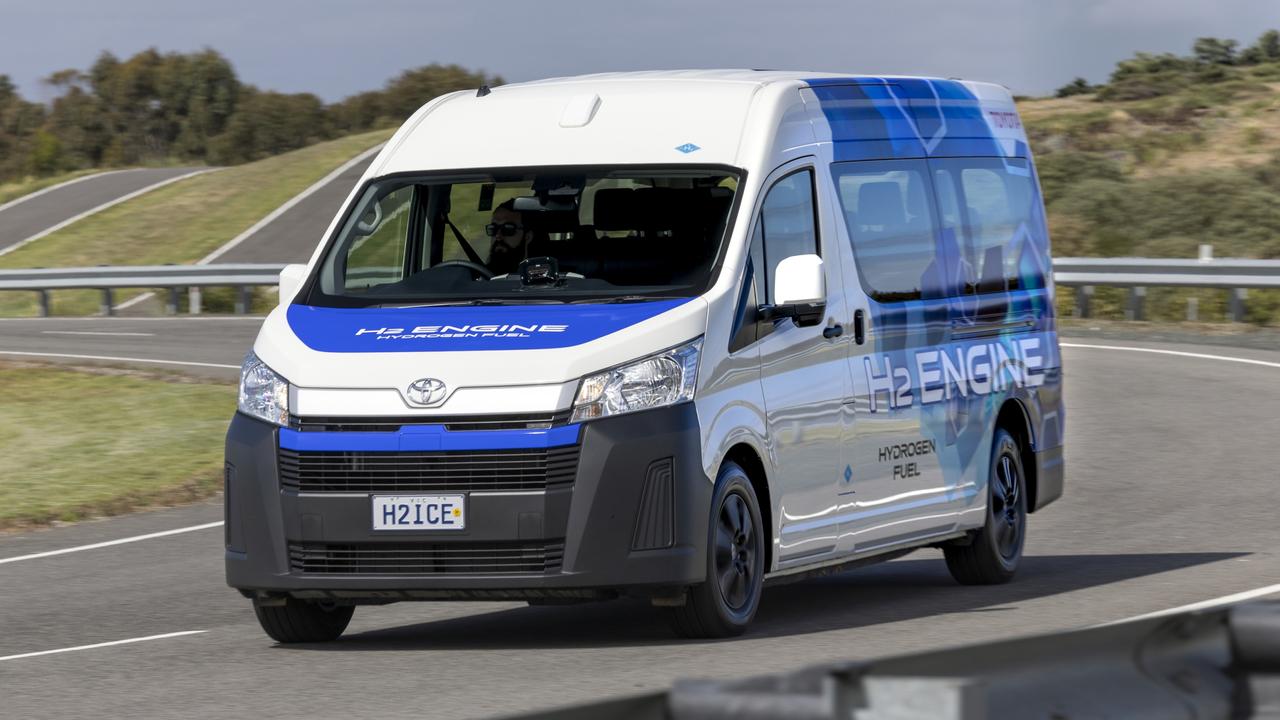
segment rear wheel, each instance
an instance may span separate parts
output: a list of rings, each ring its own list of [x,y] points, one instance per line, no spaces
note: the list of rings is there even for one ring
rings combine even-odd
[[[988,504],[986,522],[968,545],[943,547],[947,566],[954,579],[965,585],[999,584],[1010,581],[1016,572],[1025,542],[1027,510],[1025,476],[1021,458],[1021,449],[1016,439],[1005,429],[997,428],[994,436],[992,459],[988,485]]]
[[[281,643],[304,643],[327,642],[337,639],[347,627],[354,613],[354,606],[335,606],[287,598],[284,605],[264,605],[254,600],[254,610],[262,629],[273,639]]]
[[[685,604],[671,609],[673,627],[678,634],[692,638],[713,638],[734,636],[742,633],[754,617],[760,601],[764,569],[765,539],[757,500],[745,470],[730,461],[720,471],[713,500],[707,552],[707,580],[688,591]]]

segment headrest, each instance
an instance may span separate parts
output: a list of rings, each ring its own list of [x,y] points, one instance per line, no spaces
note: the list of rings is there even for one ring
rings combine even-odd
[[[900,227],[906,224],[906,219],[901,187],[897,182],[884,181],[864,183],[859,188],[857,219],[859,225],[870,226]]]

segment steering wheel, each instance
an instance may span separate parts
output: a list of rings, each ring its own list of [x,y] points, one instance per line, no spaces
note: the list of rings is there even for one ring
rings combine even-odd
[[[495,274],[483,265],[466,260],[449,260],[436,264],[432,269],[448,266],[458,266],[463,267],[471,271],[475,274],[486,280],[492,279]]]

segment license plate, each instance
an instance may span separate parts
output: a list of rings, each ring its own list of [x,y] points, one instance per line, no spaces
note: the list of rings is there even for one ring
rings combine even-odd
[[[421,496],[384,495],[372,497],[372,526],[374,530],[465,530],[465,499],[463,495]]]

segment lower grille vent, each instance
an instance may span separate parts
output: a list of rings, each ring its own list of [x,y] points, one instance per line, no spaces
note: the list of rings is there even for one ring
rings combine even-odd
[[[560,571],[565,547],[562,541],[540,541],[535,543],[483,543],[461,542],[439,543],[289,543],[291,571],[310,574],[381,575],[386,576],[429,575],[495,575],[544,574]]]

